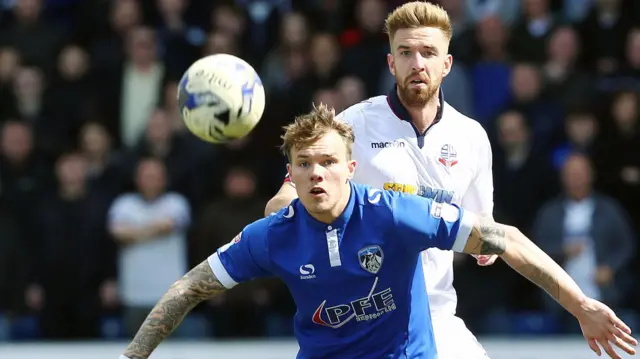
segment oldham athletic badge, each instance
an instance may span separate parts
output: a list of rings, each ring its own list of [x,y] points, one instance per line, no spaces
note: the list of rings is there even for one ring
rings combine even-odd
[[[371,245],[363,248],[358,251],[359,262],[362,268],[367,271],[373,274],[377,274],[381,267],[383,260],[384,256],[382,250],[379,246],[375,245]]]

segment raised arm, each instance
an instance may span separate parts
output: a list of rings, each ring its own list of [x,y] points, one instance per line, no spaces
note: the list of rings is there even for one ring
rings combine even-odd
[[[207,260],[205,260],[172,285],[167,292],[154,307],[123,354],[124,358],[135,359],[147,359],[158,346],[182,321],[187,314],[198,304],[225,290],[223,286],[213,273]]]
[[[572,278],[552,259],[516,228],[500,224],[486,218],[477,218],[464,247],[463,252],[471,254],[488,255],[497,254],[516,271],[544,290],[579,320],[583,333],[592,350],[600,355],[599,343],[608,355],[612,358],[621,358],[612,348],[611,342],[626,352],[633,355],[635,351],[632,346],[637,345],[637,341],[630,336],[631,330],[605,305],[586,296]]]
[[[265,217],[270,215],[271,213],[278,212],[282,208],[287,206],[293,199],[297,198],[297,193],[294,185],[287,179],[282,185],[280,189],[268,202],[265,208]]]

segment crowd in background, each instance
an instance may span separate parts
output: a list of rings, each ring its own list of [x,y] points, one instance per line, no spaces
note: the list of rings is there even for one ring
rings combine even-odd
[[[278,151],[281,127],[319,101],[340,110],[371,96],[386,94],[395,83],[387,68],[388,39],[382,31],[385,15],[404,0],[154,0],[16,0],[0,2],[0,340],[106,338],[131,335],[171,283],[237,234],[248,223],[262,216],[266,200],[278,190],[285,172],[285,160]],[[453,70],[443,83],[444,100],[483,125],[492,139],[496,219],[519,227],[564,267],[588,294],[609,304],[633,323],[633,313],[640,313],[640,262],[638,232],[640,225],[640,2],[631,0],[440,0],[455,26],[450,51],[454,58]],[[267,92],[267,106],[260,124],[249,137],[216,147],[198,140],[184,128],[177,108],[176,85],[184,71],[197,57],[226,52],[246,59],[259,71]],[[557,306],[500,261],[489,267],[480,267],[467,255],[455,257],[455,286],[459,294],[458,313],[476,333],[557,333],[569,331]],[[224,337],[289,335],[294,306],[283,284],[268,280],[243,285],[200,305],[175,335],[182,337]]]

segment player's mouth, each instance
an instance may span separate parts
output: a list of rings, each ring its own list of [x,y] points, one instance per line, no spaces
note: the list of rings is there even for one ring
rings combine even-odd
[[[428,85],[426,83],[426,82],[419,78],[415,79],[412,80],[408,82],[411,87],[420,87]]]
[[[319,187],[314,187],[310,190],[310,194],[315,198],[321,197],[322,196],[326,194],[326,192],[323,188]]]

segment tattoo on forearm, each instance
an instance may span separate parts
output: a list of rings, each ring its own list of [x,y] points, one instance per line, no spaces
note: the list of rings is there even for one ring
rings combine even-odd
[[[478,244],[474,251],[479,254],[483,255],[500,254],[504,254],[506,247],[506,232],[502,226],[490,220],[483,220],[478,227],[473,229],[471,235],[478,238]]]
[[[559,301],[560,297],[560,286],[558,280],[554,277],[545,269],[533,264],[526,264],[519,268],[515,268],[519,273],[544,290],[556,300]]]
[[[179,324],[183,320],[187,313],[199,303],[210,298],[217,293],[225,289],[213,274],[206,260],[205,260],[171,286],[167,293],[162,297],[147,317],[131,343],[123,354],[132,359],[147,359],[157,347]]]

